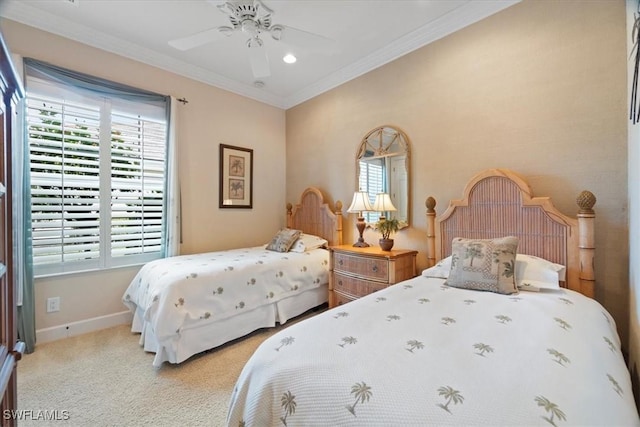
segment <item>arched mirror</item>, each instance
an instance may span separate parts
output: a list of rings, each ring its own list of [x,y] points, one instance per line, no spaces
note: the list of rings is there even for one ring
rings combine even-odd
[[[390,209],[385,211],[364,213],[365,221],[369,223],[374,223],[382,216],[389,218],[394,217],[409,225],[409,210],[410,149],[408,136],[401,130],[392,126],[381,126],[372,130],[363,138],[357,154],[356,165],[356,174],[359,190],[367,193],[372,206],[375,206],[377,198],[379,209]],[[385,199],[387,204],[382,203]],[[391,208],[388,203],[390,199]]]

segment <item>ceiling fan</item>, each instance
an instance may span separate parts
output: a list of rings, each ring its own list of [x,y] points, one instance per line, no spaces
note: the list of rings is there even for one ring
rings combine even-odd
[[[215,5],[217,8],[229,18],[231,26],[219,26],[181,38],[169,41],[169,45],[180,50],[187,50],[240,33],[248,36],[247,43],[249,59],[254,77],[259,78],[269,77],[270,73],[269,64],[263,38],[267,33],[273,40],[280,41],[290,45],[309,49],[316,49],[324,47],[333,41],[326,37],[281,24],[272,25],[272,15],[274,11],[269,8],[260,0],[234,0]]]

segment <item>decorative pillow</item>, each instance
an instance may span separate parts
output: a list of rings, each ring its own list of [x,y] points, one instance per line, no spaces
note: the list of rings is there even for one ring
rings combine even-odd
[[[451,255],[441,260],[432,267],[426,269],[422,271],[422,276],[427,277],[448,279],[451,268]]]
[[[493,239],[474,239],[454,238],[452,242],[452,248],[451,271],[445,284],[454,287],[477,290],[488,291],[503,294],[511,294],[519,292],[514,281],[515,261],[519,239],[513,236],[503,238]]]
[[[280,252],[288,252],[289,250],[301,233],[301,231],[299,230],[285,228],[281,230],[273,237],[271,241],[266,247],[265,249]]]
[[[516,258],[516,284],[520,290],[538,291],[541,289],[560,289],[560,281],[564,281],[566,277],[566,268],[562,265],[553,263],[542,258],[530,255],[519,254]]]
[[[302,233],[292,246],[289,251],[303,253],[303,252],[319,248],[325,247],[328,245],[328,241],[318,236]]]
[[[516,260],[515,281],[519,290],[538,291],[541,289],[560,289],[560,281],[566,280],[566,267],[535,256],[522,254],[516,254]],[[426,277],[431,277],[448,279],[451,268],[451,255],[441,260],[434,266],[423,270],[422,275]]]

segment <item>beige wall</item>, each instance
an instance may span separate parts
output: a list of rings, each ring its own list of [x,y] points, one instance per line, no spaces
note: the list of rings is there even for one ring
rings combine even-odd
[[[628,161],[629,175],[628,180],[629,186],[628,190],[629,206],[629,261],[630,288],[629,307],[629,364],[632,375],[637,406],[640,407],[640,372],[638,371],[640,362],[640,299],[640,241],[640,166],[640,124],[633,125],[631,121],[628,121]],[[634,22],[634,14],[637,10],[637,0],[627,0],[627,34],[631,34]],[[628,69],[629,97],[631,90],[631,84],[634,71],[633,66],[633,61],[628,61]],[[627,37],[627,52],[632,53],[632,46],[631,37]]]
[[[183,235],[182,254],[261,244],[267,242],[278,228],[285,225],[285,111],[189,79],[7,20],[1,20],[0,28],[12,53],[34,58],[79,71],[159,93],[186,98],[189,102],[178,107],[177,143],[182,194]],[[36,326],[38,330],[120,312],[127,310],[119,299],[138,268],[127,268],[106,272],[99,272],[61,276],[36,280]],[[254,192],[253,209],[218,209],[218,152],[220,142],[254,149]],[[46,297],[61,296],[61,312],[48,314],[44,311]]]
[[[597,299],[614,315],[626,347],[629,311],[627,199],[627,165],[625,1],[540,1],[526,0],[287,111],[287,196],[291,198],[307,185],[316,185],[347,205],[356,187],[354,162],[357,148],[363,135],[378,125],[393,124],[403,129],[412,141],[411,181],[412,227],[396,235],[396,247],[419,249],[418,267],[426,266],[426,225],[424,201],[427,196],[435,196],[441,214],[451,198],[460,198],[466,181],[482,169],[497,167],[513,169],[528,180],[535,195],[551,196],[559,209],[569,214],[576,214],[575,198],[582,189],[590,189],[597,197],[596,243]],[[345,215],[346,242],[354,241],[353,215]],[[378,235],[369,231],[364,237],[371,243],[377,242]]]

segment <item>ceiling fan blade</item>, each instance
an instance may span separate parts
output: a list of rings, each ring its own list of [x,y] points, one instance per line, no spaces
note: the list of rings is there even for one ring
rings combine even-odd
[[[249,52],[249,59],[254,77],[257,79],[266,77],[270,76],[270,69],[267,55],[266,51],[261,44],[255,43],[251,43],[248,48]]]
[[[328,54],[333,54],[339,51],[337,43],[333,39],[314,33],[306,31],[290,26],[277,24],[271,27],[271,34],[273,38],[293,47],[308,49]]]
[[[230,36],[233,32],[233,28],[224,26],[220,27],[217,27],[200,32],[194,34],[186,37],[172,40],[168,42],[170,46],[180,50],[187,50]]]

